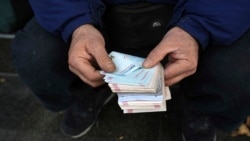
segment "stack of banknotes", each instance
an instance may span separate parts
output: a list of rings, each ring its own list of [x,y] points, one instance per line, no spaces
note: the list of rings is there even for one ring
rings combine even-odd
[[[164,81],[163,68],[161,64],[159,64],[152,68],[148,69],[142,67],[142,64],[145,59],[140,57],[130,55],[118,52],[112,51],[109,55],[113,61],[116,66],[116,70],[112,73],[108,73],[101,71],[100,73],[104,75],[104,79],[114,93],[115,92],[118,96],[118,103],[120,107],[124,113],[136,113],[153,112],[166,111],[167,109],[166,104],[166,100],[172,99],[169,88],[164,86]]]

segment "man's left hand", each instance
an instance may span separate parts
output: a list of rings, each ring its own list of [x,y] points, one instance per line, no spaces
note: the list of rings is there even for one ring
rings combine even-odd
[[[165,83],[166,86],[170,86],[195,73],[196,71],[197,66],[198,62],[198,44],[194,38],[188,33],[182,29],[178,27],[174,27],[166,33],[162,40],[149,54],[143,64],[144,68],[149,68],[154,66],[160,62],[160,61],[166,57],[168,57],[168,62],[165,67],[164,73]]]

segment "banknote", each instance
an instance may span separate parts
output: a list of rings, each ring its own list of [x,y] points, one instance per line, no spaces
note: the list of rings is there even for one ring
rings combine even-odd
[[[163,108],[148,109],[124,109],[123,112],[125,114],[140,113],[155,112],[162,112],[167,110],[167,107],[166,106],[162,106]]]
[[[130,73],[138,69],[138,68],[142,68],[142,64],[145,59],[140,57],[130,55],[114,51],[112,51],[109,55],[116,66],[116,70],[111,74],[114,74],[125,75]]]
[[[139,57],[126,54],[118,52],[112,51],[109,55],[114,63],[116,67],[115,71],[111,73],[103,72],[105,71],[100,71],[101,74],[104,75],[104,80],[108,85],[112,91],[116,93],[118,97],[118,104],[123,111],[123,113],[133,113],[152,112],[167,111],[166,104],[166,100],[171,99],[171,94],[169,88],[164,85],[164,81],[163,68],[161,64],[159,64],[149,69],[143,68],[142,64],[145,59]]]
[[[126,106],[121,106],[121,109],[124,110],[130,109],[143,110],[150,110],[151,112],[151,109],[164,109],[165,111],[165,103],[161,103],[161,104],[145,105],[142,106],[138,105],[128,106],[124,105]]]
[[[103,71],[99,72],[104,75],[106,76],[104,78],[105,82],[106,82],[110,84],[116,84],[133,85],[148,86],[152,78],[153,78],[154,72],[156,72],[157,67],[155,67],[148,69],[142,67],[142,64],[145,59],[143,58],[138,57],[117,52],[113,51],[109,54],[116,67],[116,69],[115,71],[111,73],[107,73]]]
[[[138,68],[132,72],[123,75],[110,73],[106,73],[102,71],[101,74],[105,75],[104,79],[107,83],[114,84],[118,84],[116,83],[127,85],[142,85],[147,86],[149,84],[153,74],[154,74],[156,68],[146,69],[141,67],[139,68]]]
[[[159,95],[160,94],[151,94],[135,93],[117,93],[118,97],[118,102],[125,102],[130,103],[128,102],[146,101],[150,101],[152,102],[157,101],[161,101],[162,99],[166,100],[170,100],[171,99],[171,95],[170,92],[169,87],[165,87],[165,91],[164,93]]]

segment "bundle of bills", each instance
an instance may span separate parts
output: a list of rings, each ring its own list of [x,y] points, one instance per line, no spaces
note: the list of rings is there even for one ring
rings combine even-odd
[[[107,73],[103,71],[99,72],[104,75],[105,75],[104,80],[109,86],[113,92],[117,93],[118,97],[118,103],[124,113],[136,113],[149,112],[166,111],[166,100],[171,99],[171,95],[168,87],[164,87],[164,81],[163,68],[161,64],[159,64],[152,68],[148,69],[142,67],[142,64],[145,59],[140,57],[130,55],[113,51],[109,55],[113,61],[116,66],[116,70],[111,73]]]

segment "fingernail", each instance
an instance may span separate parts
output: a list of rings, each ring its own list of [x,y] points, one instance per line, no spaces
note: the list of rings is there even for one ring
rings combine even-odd
[[[150,67],[150,60],[145,60],[143,64],[143,67],[148,68]]]
[[[115,69],[115,67],[113,63],[107,63],[106,66],[108,72],[113,72]]]

